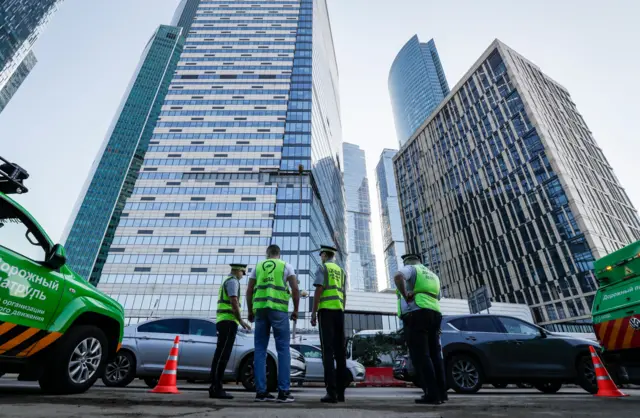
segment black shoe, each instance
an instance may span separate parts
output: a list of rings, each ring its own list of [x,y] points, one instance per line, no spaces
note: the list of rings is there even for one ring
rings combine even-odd
[[[345,402],[345,397],[344,393],[337,395],[337,401],[341,403]]]
[[[222,390],[214,391],[216,390],[209,390],[209,398],[214,399],[221,399],[230,400],[235,398],[230,394]]]
[[[268,393],[259,393],[257,394],[256,395],[255,402],[273,402],[277,399],[274,396]]]
[[[337,397],[332,396],[328,394],[321,398],[321,402],[323,403],[327,403],[334,404],[338,403],[338,401]]]
[[[291,403],[295,401],[295,398],[290,395],[290,393],[291,392],[279,391],[278,398],[277,396],[276,402],[281,403]]]
[[[420,404],[439,405],[443,403],[442,401],[436,398],[430,398],[423,395],[420,399],[415,399],[415,404]]]

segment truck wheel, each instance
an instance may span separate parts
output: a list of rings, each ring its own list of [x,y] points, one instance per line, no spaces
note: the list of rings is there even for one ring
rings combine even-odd
[[[103,331],[96,326],[73,326],[54,347],[49,354],[48,363],[39,382],[41,388],[44,392],[56,394],[74,394],[86,392],[103,373],[106,365],[106,359],[108,355],[107,339]]]
[[[135,379],[136,371],[136,362],[135,357],[129,350],[120,350],[113,361],[107,364],[105,370],[104,374],[102,377],[102,382],[109,387],[125,387],[131,383]]]
[[[244,388],[248,391],[255,392],[256,388],[255,386],[254,363],[254,358],[251,354],[242,364],[240,372],[240,380]],[[272,392],[277,390],[277,375],[275,361],[269,356],[267,356],[266,378],[267,382],[267,391]]]

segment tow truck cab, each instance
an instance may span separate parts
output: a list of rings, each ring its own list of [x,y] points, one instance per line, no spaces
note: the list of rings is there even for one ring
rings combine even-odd
[[[612,377],[620,383],[640,384],[640,240],[608,255],[596,261],[594,268],[599,287],[595,297],[592,312],[595,333],[601,345],[604,349],[603,358]]]
[[[121,343],[124,324],[124,310],[117,302],[97,289],[73,271],[67,264],[65,251],[62,245],[54,243],[29,212],[8,195],[29,192],[23,182],[30,176],[23,168],[0,157],[0,375],[18,372],[20,380],[38,380],[44,392],[61,394],[78,393],[88,390],[102,374],[108,360],[114,357]]]

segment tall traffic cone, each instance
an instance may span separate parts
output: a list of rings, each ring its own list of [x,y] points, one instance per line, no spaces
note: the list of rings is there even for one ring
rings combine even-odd
[[[598,393],[594,396],[603,397],[625,397],[630,395],[625,394],[619,390],[611,378],[601,361],[593,346],[589,346],[590,350],[595,372],[598,388]]]
[[[178,394],[180,393],[177,388],[177,364],[179,349],[179,336],[176,336],[173,345],[171,349],[162,374],[156,387],[150,392],[153,393],[161,393]]]

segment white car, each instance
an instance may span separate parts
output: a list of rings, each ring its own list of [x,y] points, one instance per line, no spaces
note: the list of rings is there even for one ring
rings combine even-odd
[[[154,387],[163,370],[175,337],[180,336],[177,379],[207,381],[210,377],[210,370],[217,343],[216,323],[212,320],[203,318],[174,317],[153,320],[126,327],[121,348],[113,361],[107,365],[102,379],[105,385],[115,387],[125,387],[137,377],[143,379],[150,387]],[[254,335],[239,329],[231,356],[226,368],[224,380],[228,382],[241,382],[248,391],[255,391],[253,356],[254,350]],[[269,392],[277,390],[277,352],[272,338],[267,350],[267,384]],[[306,362],[301,353],[291,348],[291,383],[304,382],[306,371]]]
[[[296,349],[304,356],[306,364],[306,374],[304,382],[324,382],[324,370],[322,362],[322,353],[321,348],[308,342],[291,343],[291,348]],[[347,359],[347,374],[345,386],[348,386],[352,383],[363,382],[365,379],[365,367],[361,364],[351,359]],[[303,382],[299,382],[299,385]]]

